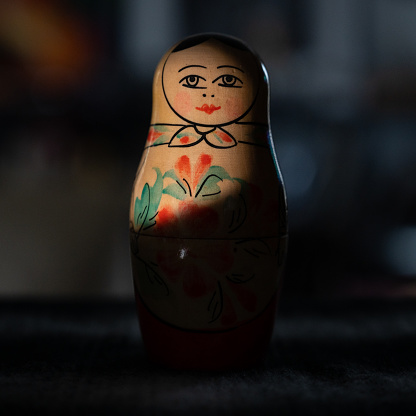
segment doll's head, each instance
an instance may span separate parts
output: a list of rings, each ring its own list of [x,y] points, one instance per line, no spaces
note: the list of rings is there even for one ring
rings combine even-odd
[[[167,57],[163,67],[162,78],[162,86],[165,97],[170,107],[181,119],[198,126],[220,126],[233,123],[245,116],[253,106],[258,94],[261,74],[260,62],[254,53],[242,42],[233,38],[216,34],[204,34],[187,38],[176,46]]]

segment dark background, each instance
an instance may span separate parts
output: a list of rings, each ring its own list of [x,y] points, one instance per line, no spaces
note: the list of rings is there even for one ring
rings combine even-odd
[[[183,37],[199,32],[214,31],[239,36],[259,52],[268,68],[272,86],[271,117],[273,136],[288,195],[290,235],[285,294],[297,296],[413,296],[416,289],[416,2],[409,0],[305,0],[277,1],[171,0],[1,0],[0,5],[0,296],[76,296],[87,295],[127,297],[133,296],[128,243],[128,214],[131,186],[149,126],[153,69],[165,51]]]

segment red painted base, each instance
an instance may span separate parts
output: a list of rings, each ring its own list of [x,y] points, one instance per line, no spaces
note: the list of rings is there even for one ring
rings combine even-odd
[[[156,364],[174,369],[189,370],[205,370],[214,371],[244,369],[260,364],[266,355],[272,333],[276,313],[277,295],[262,314],[252,321],[235,329],[224,332],[191,332],[172,327],[162,322],[153,316],[143,304],[136,294],[136,302],[143,341],[149,357]]]

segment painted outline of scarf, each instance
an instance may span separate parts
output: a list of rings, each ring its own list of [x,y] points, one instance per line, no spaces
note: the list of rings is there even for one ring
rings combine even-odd
[[[182,127],[173,135],[168,145],[170,147],[188,147],[193,146],[199,143],[203,140],[210,146],[216,148],[228,148],[236,146],[237,142],[232,135],[220,127],[215,127],[207,132],[199,132],[196,127],[191,125]]]

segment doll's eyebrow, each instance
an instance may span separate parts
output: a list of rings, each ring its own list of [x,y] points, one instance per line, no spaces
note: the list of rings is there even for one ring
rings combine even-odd
[[[243,73],[245,72],[242,69],[235,66],[229,65],[220,65],[222,66],[218,66],[217,69],[224,68],[233,68],[238,70],[242,72]]]
[[[189,65],[187,66],[186,66],[182,68],[177,72],[179,72],[183,71],[185,69],[192,67],[198,67],[207,69],[205,68],[207,67],[200,65]]]

